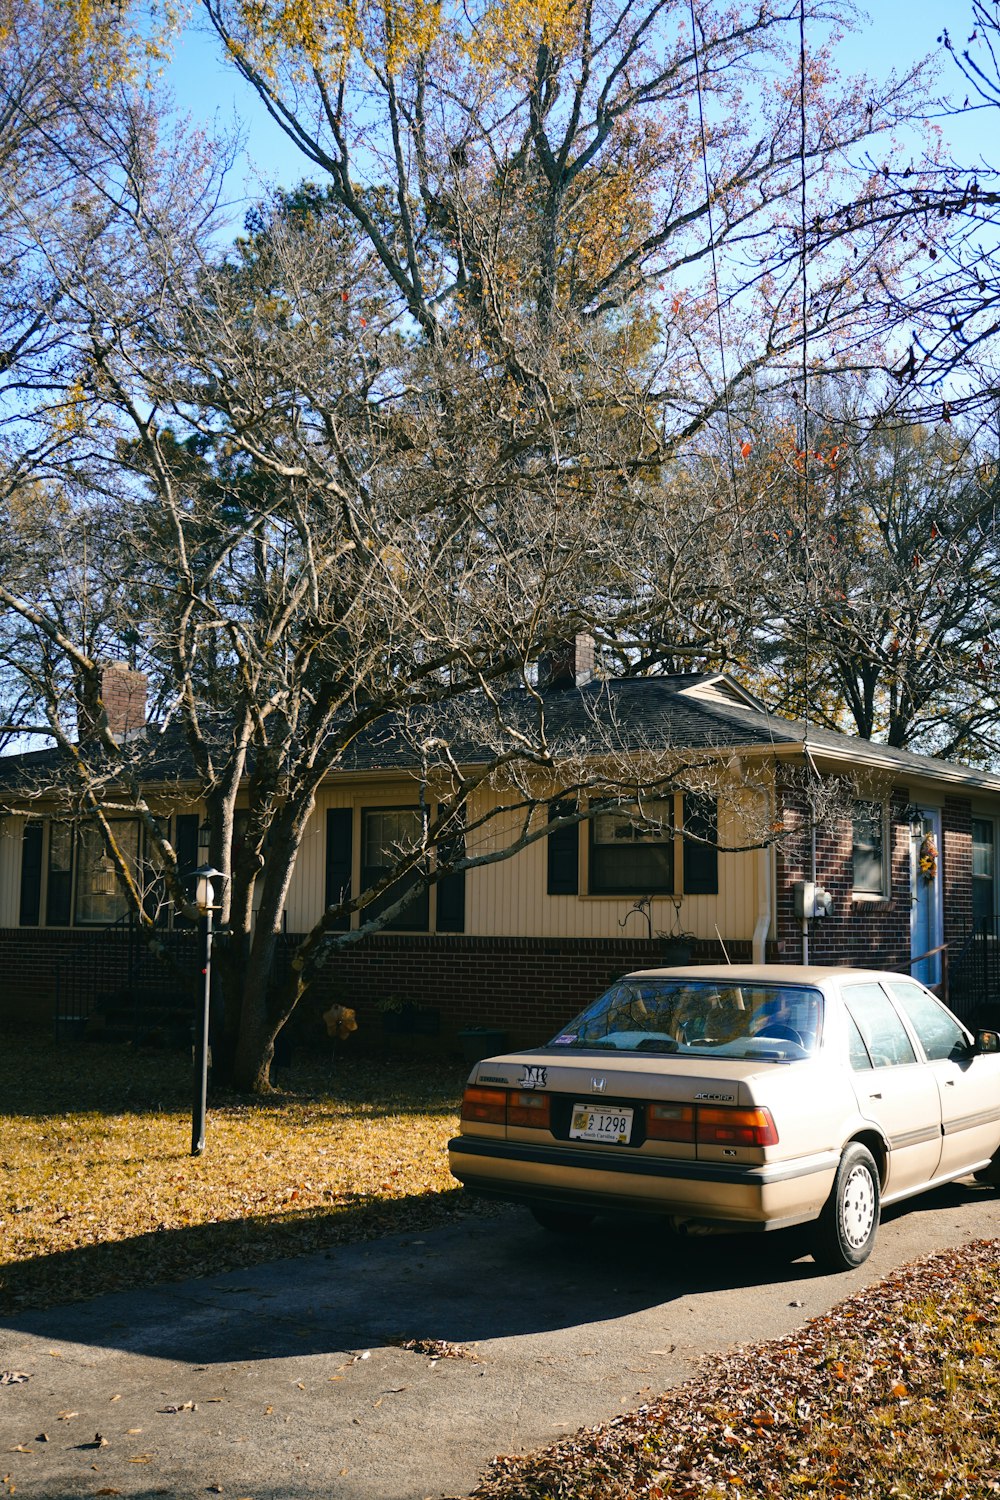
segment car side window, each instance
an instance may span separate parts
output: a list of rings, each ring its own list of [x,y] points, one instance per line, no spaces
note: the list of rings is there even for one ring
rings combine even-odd
[[[873,1063],[860,1031],[852,1015],[848,1011],[847,1016],[849,1035],[849,1054],[851,1068],[856,1071],[872,1069]]]
[[[876,982],[843,987],[843,996],[849,1013],[857,1026],[875,1068],[914,1064],[917,1060],[913,1047],[902,1021],[889,998]]]
[[[961,1025],[930,995],[918,985],[905,979],[884,982],[897,1003],[903,1010],[919,1039],[928,1059],[933,1060],[963,1057],[968,1053],[968,1040]]]

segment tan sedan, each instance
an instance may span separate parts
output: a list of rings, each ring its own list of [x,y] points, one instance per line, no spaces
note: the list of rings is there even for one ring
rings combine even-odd
[[[1000,1033],[984,1030],[974,1036],[924,986],[904,975],[866,970],[771,965],[653,970],[627,975],[539,1049],[490,1058],[475,1066],[463,1096],[461,1134],[449,1143],[451,1170],[471,1191],[527,1204],[543,1226],[562,1232],[579,1232],[600,1210],[625,1209],[666,1214],[685,1231],[767,1230],[811,1222],[814,1257],[829,1269],[853,1268],[869,1256],[877,1231],[881,1206],[973,1172],[1000,1183]]]

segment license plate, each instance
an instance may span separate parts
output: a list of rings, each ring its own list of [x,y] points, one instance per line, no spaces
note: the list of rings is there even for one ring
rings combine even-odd
[[[588,1105],[574,1104],[569,1133],[570,1139],[626,1144],[630,1141],[632,1129],[633,1111],[632,1107],[596,1108]]]

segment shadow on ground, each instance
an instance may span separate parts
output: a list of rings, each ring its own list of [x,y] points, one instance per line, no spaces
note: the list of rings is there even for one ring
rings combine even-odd
[[[195,1231],[204,1243],[200,1277],[166,1284],[174,1257],[189,1270],[191,1257],[183,1229],[67,1254],[67,1274],[78,1284],[91,1257],[125,1256],[134,1284],[136,1258],[147,1260],[150,1286],[70,1306],[15,1314],[6,1321],[10,1330],[194,1363],[285,1358],[289,1355],[369,1348],[416,1337],[466,1345],[487,1339],[536,1334],[615,1319],[701,1293],[808,1280],[820,1274],[807,1257],[802,1232],[678,1239],[656,1220],[598,1219],[589,1233],[569,1239],[547,1234],[521,1209],[503,1209],[490,1218],[458,1212],[459,1194],[449,1222],[418,1222],[419,1204],[382,1205],[370,1227],[383,1237],[359,1243],[356,1223],[349,1244],[327,1243],[308,1256],[258,1264],[220,1274],[220,1259],[213,1260],[213,1234],[220,1252],[233,1232],[258,1233],[261,1258],[291,1246],[285,1225],[275,1225],[273,1239],[252,1224],[204,1226]],[[887,1213],[887,1219],[919,1207],[967,1206],[982,1190],[951,1185]],[[397,1208],[406,1230],[393,1233],[391,1208]]]

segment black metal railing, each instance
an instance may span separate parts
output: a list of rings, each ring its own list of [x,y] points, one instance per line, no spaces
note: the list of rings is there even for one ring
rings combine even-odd
[[[951,1007],[966,1024],[986,1023],[995,1024],[1000,1017],[1000,922],[995,916],[980,919],[969,933],[952,964],[951,991]]]
[[[68,1040],[92,1032],[139,1043],[161,1030],[168,1040],[181,1042],[189,1031],[198,956],[198,933],[194,930],[156,933],[161,954],[153,953],[134,919],[128,915],[107,926],[89,931],[80,930],[55,970],[54,1028],[57,1036]]]

